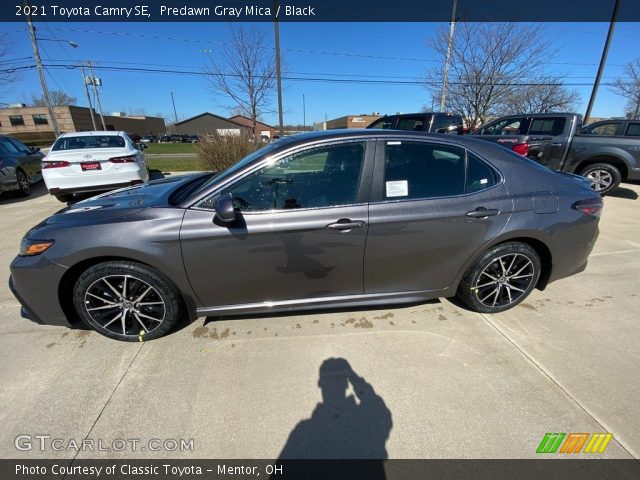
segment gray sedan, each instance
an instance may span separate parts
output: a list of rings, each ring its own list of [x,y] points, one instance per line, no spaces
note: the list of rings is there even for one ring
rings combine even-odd
[[[166,179],[101,195],[65,208],[29,231],[23,240],[20,255],[12,262],[10,285],[28,317],[42,323],[71,325],[79,320],[108,337],[128,341],[157,338],[170,331],[181,316],[199,316],[399,304],[455,295],[472,310],[497,314],[522,302],[533,289],[584,270],[597,237],[602,200],[582,177],[554,172],[500,146],[468,138],[399,131],[339,130],[296,135],[269,144],[218,175],[207,173]]]
[[[36,182],[42,179],[41,166],[41,162],[44,155],[40,152],[38,148],[30,148],[14,138],[5,136],[0,136],[0,192],[13,191],[17,191],[19,195],[28,196],[31,194],[31,185]]]

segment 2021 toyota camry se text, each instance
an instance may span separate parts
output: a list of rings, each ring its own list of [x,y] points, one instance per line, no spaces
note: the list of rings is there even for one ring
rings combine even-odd
[[[456,295],[474,311],[497,313],[519,304],[533,289],[584,270],[597,236],[602,200],[582,177],[554,172],[500,146],[474,139],[401,131],[337,130],[289,136],[262,148],[221,173],[173,177],[100,195],[63,209],[30,230],[23,239],[20,252],[11,265],[10,285],[28,317],[40,323],[67,325],[82,321],[103,335],[120,340],[154,339],[168,333],[181,316],[220,315],[406,303]]]

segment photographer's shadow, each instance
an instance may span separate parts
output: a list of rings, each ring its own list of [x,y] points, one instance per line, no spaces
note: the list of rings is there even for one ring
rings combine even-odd
[[[342,358],[331,358],[324,361],[320,367],[318,384],[322,392],[322,400],[315,408],[310,418],[299,422],[290,435],[279,457],[280,460],[295,459],[359,459],[378,460],[378,462],[367,462],[371,478],[381,479],[385,478],[383,460],[388,458],[386,444],[392,425],[392,415],[383,400],[365,380],[354,372],[348,362]],[[348,392],[349,384],[353,393]]]

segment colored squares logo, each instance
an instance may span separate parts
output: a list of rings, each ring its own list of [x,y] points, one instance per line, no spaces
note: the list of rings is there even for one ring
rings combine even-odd
[[[612,433],[568,433],[546,433],[543,438],[538,447],[535,453],[544,454],[553,454],[557,453],[566,454],[576,454],[581,452],[591,454],[603,453],[613,437]]]

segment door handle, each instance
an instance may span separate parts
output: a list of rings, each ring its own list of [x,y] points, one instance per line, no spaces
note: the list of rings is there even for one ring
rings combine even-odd
[[[367,224],[363,221],[353,221],[346,218],[342,218],[337,221],[326,226],[328,228],[334,230],[350,230],[356,228],[360,228]]]
[[[474,218],[485,218],[489,216],[494,216],[499,214],[499,209],[488,209],[485,207],[478,207],[476,209],[466,213],[466,216]]]
[[[552,143],[551,145],[554,147],[560,147],[564,144],[560,143]]]

